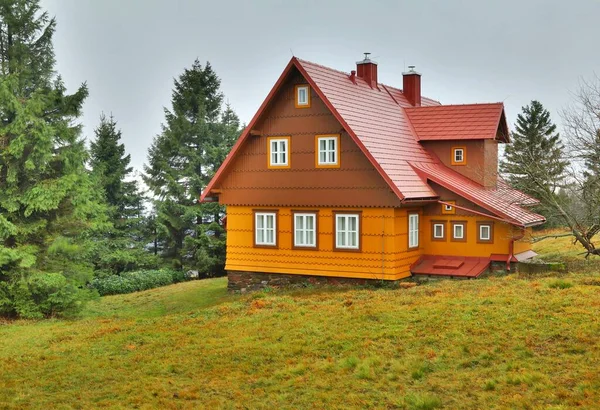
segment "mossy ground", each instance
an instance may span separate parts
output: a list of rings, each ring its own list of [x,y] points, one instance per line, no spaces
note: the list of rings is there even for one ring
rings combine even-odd
[[[0,323],[0,408],[248,408],[252,409],[357,408],[421,409],[498,408],[597,408],[600,398],[600,275],[596,260],[581,273],[530,276],[514,274],[469,281],[437,281],[406,289],[309,289],[265,292],[236,296],[226,294],[226,278],[190,282],[134,294],[106,297],[90,304],[80,318],[70,320],[22,321]]]

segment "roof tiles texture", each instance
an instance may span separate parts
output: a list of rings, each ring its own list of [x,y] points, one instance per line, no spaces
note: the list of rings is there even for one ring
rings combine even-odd
[[[415,107],[407,108],[406,112],[414,128],[419,140],[457,140],[480,139],[495,139],[498,126],[503,110],[503,103],[491,103],[489,104],[445,105],[426,107]]]

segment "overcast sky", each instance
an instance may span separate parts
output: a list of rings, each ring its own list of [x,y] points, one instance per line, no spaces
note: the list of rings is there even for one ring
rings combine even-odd
[[[243,122],[249,121],[293,54],[304,59],[349,72],[368,50],[379,64],[379,81],[402,88],[402,72],[407,65],[415,65],[422,74],[422,93],[445,104],[504,101],[511,128],[520,109],[532,99],[538,99],[550,110],[556,122],[560,122],[559,112],[568,102],[580,79],[600,74],[600,0],[405,1],[343,0],[294,1],[254,0],[250,1],[140,0],[42,0],[42,5],[58,22],[55,44],[58,71],[71,91],[86,80],[90,90],[83,118],[85,136],[91,137],[101,112],[112,113],[117,120],[134,167],[141,170],[153,137],[160,132],[164,106],[169,106],[173,80],[197,58],[211,63],[222,81],[222,90]]]

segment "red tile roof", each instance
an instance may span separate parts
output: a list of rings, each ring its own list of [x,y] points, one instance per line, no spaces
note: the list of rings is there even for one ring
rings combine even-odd
[[[415,107],[407,108],[406,112],[414,128],[419,140],[457,140],[480,139],[495,139],[499,125],[505,130],[501,140],[508,143],[508,135],[504,111],[502,103],[491,103],[487,104],[443,105],[428,107]]]
[[[521,226],[531,226],[543,223],[546,218],[521,207],[521,198],[510,195],[506,196],[506,191],[502,189],[489,189],[484,187],[440,163],[411,162],[411,164],[426,180],[430,180],[450,190],[497,215],[501,216],[511,223]]]
[[[373,88],[360,78],[356,77],[354,82],[349,78],[349,74],[293,57],[265,100],[238,140],[213,178],[202,194],[200,200],[204,201],[224,173],[236,152],[241,146],[279,88],[291,70],[297,68],[394,192],[402,200],[437,198],[437,194],[429,185],[423,175],[433,175],[438,179],[451,178],[450,182],[438,183],[469,199],[477,200],[480,206],[517,224],[524,225],[544,221],[542,217],[521,208],[516,204],[527,201],[518,202],[519,195],[513,190],[506,189],[512,196],[515,203],[511,203],[509,209],[505,209],[507,202],[502,200],[503,195],[483,187],[438,163],[438,159],[431,156],[418,141],[419,138],[455,139],[459,135],[468,138],[493,138],[499,126],[507,129],[502,103],[455,106],[440,106],[440,102],[422,97],[422,107],[413,107],[399,89],[381,84]],[[434,126],[428,125],[428,121],[434,121]]]

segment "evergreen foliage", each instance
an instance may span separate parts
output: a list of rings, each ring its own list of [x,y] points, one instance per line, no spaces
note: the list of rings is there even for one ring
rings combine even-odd
[[[228,104],[224,106],[219,79],[209,63],[203,67],[197,59],[190,68],[185,70],[175,81],[171,109],[165,109],[165,121],[162,132],[154,140],[149,152],[144,179],[156,199],[157,216],[156,220],[157,228],[165,244],[164,256],[172,258],[176,267],[185,266],[194,268],[207,275],[216,274],[224,269],[224,232],[218,223],[224,212],[218,204],[198,204],[198,198],[228,153],[241,130],[239,119]]]
[[[501,172],[505,175],[512,186],[536,198],[544,197],[549,195],[556,197],[564,183],[566,170],[568,163],[564,157],[564,148],[555,124],[551,121],[549,111],[545,109],[540,102],[533,100],[530,104],[522,108],[522,113],[518,114],[515,130],[511,135],[512,143],[506,146],[504,159],[501,163]],[[543,206],[537,211],[545,215],[551,225],[555,220],[553,212]]]
[[[156,267],[159,261],[143,249],[147,236],[144,231],[144,198],[138,187],[137,182],[132,179],[133,169],[130,165],[130,155],[125,155],[125,147],[121,140],[122,135],[113,117],[102,115],[98,126],[95,130],[95,139],[91,142],[90,159],[93,174],[109,208],[108,214],[112,226],[96,240],[94,250],[94,264],[98,275],[119,273],[123,271]]]
[[[73,94],[68,94],[61,78],[54,73],[54,56],[52,42],[56,22],[40,9],[39,0],[5,0],[0,5],[0,279],[0,314],[39,317],[75,310],[89,295],[82,287],[93,275],[92,265],[86,257],[90,245],[89,234],[105,225],[104,209],[84,166],[87,154],[77,121],[88,92],[85,83]]]

